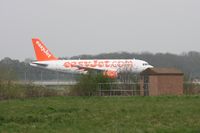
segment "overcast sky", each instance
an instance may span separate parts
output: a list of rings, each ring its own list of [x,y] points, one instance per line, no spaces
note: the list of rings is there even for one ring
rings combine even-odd
[[[68,56],[68,57],[83,54],[96,54],[108,52],[118,52],[122,51],[131,52],[137,52],[137,53],[146,51],[154,53],[161,52],[179,53],[186,52],[193,50],[200,51],[200,0],[0,0],[0,59],[7,57],[23,60],[26,58],[35,58],[34,52],[32,47],[31,38],[36,37],[40,38],[47,46],[54,55],[59,57]]]

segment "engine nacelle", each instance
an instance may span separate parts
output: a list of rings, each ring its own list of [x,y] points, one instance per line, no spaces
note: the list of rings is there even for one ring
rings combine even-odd
[[[105,77],[112,78],[117,78],[118,74],[116,71],[113,71],[109,70],[111,71],[107,70],[109,71],[104,71],[103,74]]]

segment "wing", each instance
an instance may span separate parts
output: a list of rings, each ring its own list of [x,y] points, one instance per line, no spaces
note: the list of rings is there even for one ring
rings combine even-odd
[[[77,65],[74,67],[76,67],[78,71],[101,71],[97,69],[96,68],[88,67],[86,67]],[[102,71],[103,71],[103,70],[102,69]]]
[[[77,66],[79,65],[75,66],[78,68],[78,71],[85,71],[83,72],[92,71],[97,71],[102,72],[104,76],[111,78],[115,78],[119,75],[118,74],[117,70],[111,70],[100,68],[95,68],[91,67]]]
[[[76,65],[74,66],[80,70],[91,71],[95,70],[93,71],[103,71],[101,72],[107,71],[111,71],[109,70],[114,71],[118,71],[115,69],[108,69],[101,67],[103,68],[98,67],[94,67],[84,66]]]

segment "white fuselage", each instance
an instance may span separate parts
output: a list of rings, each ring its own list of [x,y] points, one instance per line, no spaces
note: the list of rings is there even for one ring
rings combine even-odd
[[[110,71],[114,71],[118,73],[122,71],[130,71],[134,73],[139,73],[148,68],[152,68],[154,66],[149,65],[146,61],[134,59],[112,59],[114,60],[108,59],[101,59],[103,60],[96,59],[92,60],[59,60],[43,61],[39,61],[33,62],[29,65],[33,66],[47,69],[65,72],[72,73],[77,73],[84,74],[88,72],[88,70]]]

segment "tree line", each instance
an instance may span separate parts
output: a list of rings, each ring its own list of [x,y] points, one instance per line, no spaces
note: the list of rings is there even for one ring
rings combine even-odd
[[[148,62],[152,65],[156,67],[174,67],[179,69],[183,71],[185,75],[189,77],[191,79],[196,78],[200,78],[200,52],[191,51],[191,52],[179,54],[180,55],[168,53],[157,53],[155,54],[146,52],[142,53],[134,53],[122,52],[108,53],[104,53],[96,55],[84,55],[74,56],[69,58],[65,57],[59,58],[62,59],[114,59],[134,59],[132,58],[144,60]],[[15,60],[8,57],[6,57],[0,61],[0,79],[6,79],[29,80],[37,80],[42,79],[49,80],[58,79],[67,80],[76,79],[77,75],[62,73],[52,71],[33,67],[28,64],[32,61],[31,59],[27,59],[24,61]]]

